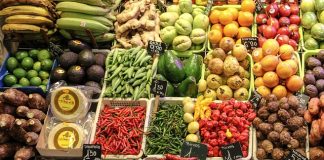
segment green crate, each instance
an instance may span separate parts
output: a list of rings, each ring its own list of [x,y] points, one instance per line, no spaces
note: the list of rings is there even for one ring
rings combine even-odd
[[[241,6],[242,5],[224,5],[220,6],[213,6],[211,10],[211,11],[216,9],[219,10],[225,10],[231,7],[231,8],[235,8],[239,10],[240,12]],[[254,21],[251,27],[250,28],[252,33],[252,37],[255,37],[256,35],[256,31],[255,27],[254,23],[255,25],[255,19],[256,15],[254,12],[253,17],[254,15]],[[213,50],[211,43],[209,42],[209,38],[208,41],[207,46],[209,51],[212,50]],[[212,24],[211,23],[209,28],[208,29],[207,35],[210,30]]]

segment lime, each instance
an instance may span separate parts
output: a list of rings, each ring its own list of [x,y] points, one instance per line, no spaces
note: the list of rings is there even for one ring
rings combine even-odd
[[[37,77],[34,77],[30,79],[30,82],[31,86],[37,86],[41,85],[42,81],[41,78]]]
[[[45,71],[50,71],[52,67],[53,63],[53,61],[49,59],[44,59],[46,60],[42,60],[41,63],[41,69]]]
[[[38,61],[34,63],[33,68],[34,70],[39,71],[41,70],[41,62]]]
[[[29,70],[27,73],[27,77],[30,81],[31,78],[36,77],[38,76],[38,72],[34,70]]]
[[[48,50],[42,49],[44,50],[40,50],[37,56],[38,60],[41,61],[45,59],[50,59],[51,57],[51,56]]]
[[[42,81],[42,85],[47,85],[49,81],[49,79],[45,79]]]
[[[26,69],[27,70],[34,68],[33,67],[34,62],[32,58],[28,57],[26,57],[22,60],[21,64],[22,68]]]
[[[10,87],[20,88],[18,87],[24,87],[20,84],[15,84]]]
[[[26,72],[27,73],[24,69],[20,68],[17,68],[13,70],[13,73],[15,77],[19,79],[26,76]]]
[[[3,80],[3,81],[5,85],[6,86],[10,87],[15,84],[17,83],[17,79],[14,75],[10,74],[9,74],[5,76]]]
[[[33,49],[29,51],[29,57],[33,58],[35,61],[38,57],[36,56],[38,56],[39,52],[39,50],[35,49]]]
[[[23,86],[30,86],[30,83],[28,79],[26,78],[22,78],[19,80],[19,84]]]
[[[45,92],[46,92],[46,86],[44,85],[39,85],[40,88]]]
[[[16,57],[18,61],[20,61],[27,57],[28,57],[28,52],[26,51],[19,51],[16,53]]]
[[[49,75],[49,73],[45,71],[40,71],[38,75],[39,75],[40,78],[44,80],[44,79],[48,79]]]
[[[7,70],[12,71],[16,68],[18,67],[19,63],[15,57],[12,57],[8,58],[6,65],[7,69]]]

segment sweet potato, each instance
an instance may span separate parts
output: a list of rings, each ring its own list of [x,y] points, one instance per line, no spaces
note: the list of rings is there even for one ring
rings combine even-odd
[[[6,133],[8,132],[2,131],[0,131],[0,144],[2,144],[6,143],[10,140],[10,136]]]
[[[324,115],[322,115],[320,120],[319,121],[319,127],[320,133],[323,137],[324,135]]]
[[[321,95],[320,98],[319,106],[322,108],[324,107],[324,95]]]
[[[21,148],[16,152],[14,156],[14,160],[27,160],[35,156],[35,152],[33,148],[34,147],[25,147]]]
[[[14,125],[15,117],[11,115],[7,114],[0,114],[0,129],[4,130],[8,130]]]
[[[307,123],[311,123],[313,120],[313,118],[309,111],[310,110],[306,110],[304,114],[304,118]]]
[[[37,109],[43,111],[43,112],[47,112],[47,106],[46,101],[41,95],[37,93],[32,93],[34,94],[29,94],[28,104],[29,108],[33,109]]]
[[[11,88],[9,89],[8,89],[3,92],[3,96],[7,103],[12,104],[10,105],[17,106],[26,105],[28,101],[28,96],[24,93],[23,92],[16,89]]]
[[[320,121],[322,120],[314,120],[311,125],[310,135],[313,135],[315,139],[320,140],[322,139],[322,136],[320,132]]]
[[[46,115],[45,113],[40,110],[36,109],[30,109],[27,113],[27,117],[30,118],[34,118],[39,120],[42,121],[45,119]]]
[[[316,139],[316,137],[312,134],[310,134],[309,137],[309,142],[310,146],[316,146],[320,143],[320,139]]]
[[[21,145],[17,143],[7,143],[5,144],[1,144],[0,147],[0,159],[4,159],[5,158],[14,156],[15,152],[21,148]]]
[[[310,160],[320,160],[324,159],[324,154],[323,149],[322,149],[318,147],[311,147],[309,151]]]
[[[317,115],[318,114],[320,110],[319,109],[319,99],[317,98],[311,98],[308,104],[308,109],[310,113],[310,114],[315,115]]]

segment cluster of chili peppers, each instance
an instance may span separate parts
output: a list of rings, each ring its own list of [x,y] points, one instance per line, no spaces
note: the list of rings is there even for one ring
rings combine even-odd
[[[109,106],[105,106],[100,115],[97,124],[96,134],[95,139],[93,143],[96,144],[101,144],[102,150],[103,155],[138,155],[141,149],[144,129],[145,116],[146,108],[141,106],[129,107],[113,108]]]
[[[232,99],[232,100],[221,102],[223,103],[216,103],[214,102],[209,105],[212,110],[210,120],[206,119],[199,120],[200,132],[202,139],[202,143],[207,145],[208,149],[208,157],[218,157],[222,156],[221,150],[221,146],[226,145],[231,143],[240,142],[242,150],[243,155],[245,158],[248,154],[249,138],[249,128],[253,119],[257,116],[250,102],[239,102]]]

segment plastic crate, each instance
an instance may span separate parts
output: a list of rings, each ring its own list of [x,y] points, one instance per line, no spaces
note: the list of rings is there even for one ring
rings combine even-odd
[[[216,9],[219,10],[225,10],[229,8],[235,8],[239,10],[240,12],[241,6],[242,5],[223,5],[221,6],[213,6],[211,10],[211,11]],[[255,25],[255,19],[256,15],[255,13],[253,14],[254,18],[253,17],[254,21],[253,24],[249,27],[251,29],[252,35],[251,37],[255,37],[257,35],[255,31],[256,31],[255,27],[257,26],[253,25],[254,23]],[[208,41],[207,46],[209,51],[212,50],[213,50],[213,48],[208,38]],[[209,28],[208,29],[207,35],[208,33],[211,29],[212,24],[211,23]]]
[[[148,99],[130,100],[119,100],[104,98],[103,98],[99,101],[98,105],[97,112],[96,110],[95,123],[94,121],[95,127],[92,128],[91,138],[90,139],[90,143],[92,143],[95,138],[95,136],[97,125],[98,120],[101,112],[105,105],[107,105],[115,108],[126,107],[144,106],[146,109],[146,116],[144,124],[144,133],[145,133],[149,123],[149,117],[151,112],[150,109],[151,109],[150,104]],[[146,134],[143,134],[143,138],[141,144],[142,142],[141,150],[138,155],[102,155],[102,159],[110,159],[108,160],[115,159],[140,159],[142,156],[143,155],[146,142]]]
[[[253,62],[252,58],[250,54],[247,54],[247,58],[246,58],[249,62],[249,66],[250,66],[248,71],[250,75],[250,86],[248,90],[249,94],[248,99],[250,99],[254,86],[254,79],[252,67],[253,67]],[[209,51],[208,54],[211,54],[212,51]],[[205,65],[207,65],[206,63]]]

